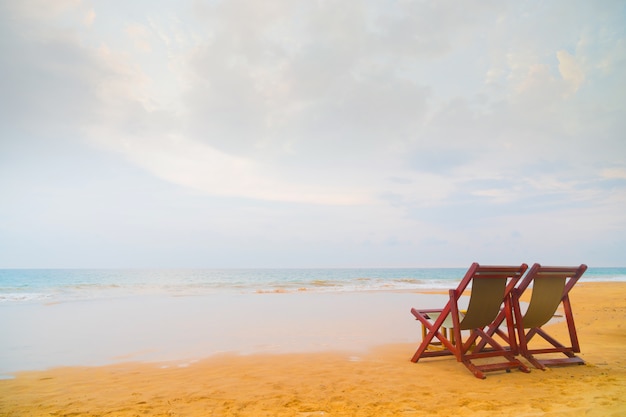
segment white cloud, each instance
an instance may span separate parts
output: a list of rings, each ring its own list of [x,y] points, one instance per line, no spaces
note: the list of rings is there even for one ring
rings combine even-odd
[[[94,9],[89,9],[85,14],[83,20],[84,25],[89,27],[92,26],[95,21],[96,17],[96,13],[95,13]]]
[[[126,28],[126,32],[137,49],[143,52],[151,52],[152,49],[149,38],[150,38],[150,33],[147,27],[140,24],[135,23],[129,24]]]
[[[626,167],[623,167],[619,168],[609,168],[602,170],[601,175],[603,178],[612,179],[626,179]]]
[[[562,77],[570,86],[572,92],[575,93],[579,88],[585,79],[585,75],[581,67],[574,56],[573,56],[564,50],[557,51],[557,58],[559,62],[559,71]]]
[[[125,146],[109,138],[104,138],[103,142],[121,152],[128,158],[157,176],[173,183],[214,195],[315,204],[347,205],[371,203],[366,192],[329,185],[319,187],[293,183],[287,178],[280,178],[277,171],[274,176],[267,174],[273,170],[263,167],[249,159],[229,155],[214,149],[205,144],[178,136],[144,138],[124,138]]]

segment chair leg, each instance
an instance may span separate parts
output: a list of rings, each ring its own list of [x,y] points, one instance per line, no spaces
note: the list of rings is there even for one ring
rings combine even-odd
[[[522,353],[522,354],[534,367],[543,371],[545,371],[546,367],[542,364],[531,354],[527,352]]]
[[[466,366],[469,371],[473,373],[475,377],[481,379],[485,379],[486,375],[479,369],[469,360],[462,360],[462,363]]]
[[[566,347],[546,333],[540,328],[533,328],[526,334],[521,347],[521,354],[534,366],[538,369],[546,370],[546,366],[560,366],[564,365],[577,364],[581,365],[585,364],[584,360],[580,358],[573,353],[573,348]],[[553,345],[555,348],[537,349],[530,349],[528,346],[528,340],[535,335],[541,336],[546,341]],[[560,353],[568,357],[567,358],[537,359],[532,353],[540,354],[549,353]]]
[[[520,365],[519,364],[518,369],[522,372],[526,373],[530,373],[531,371],[527,366],[522,363],[518,361]]]

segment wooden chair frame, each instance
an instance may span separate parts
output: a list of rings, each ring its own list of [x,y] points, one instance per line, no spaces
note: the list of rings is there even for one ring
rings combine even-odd
[[[461,362],[478,378],[484,379],[487,372],[517,368],[524,372],[529,372],[528,368],[514,356],[514,352],[507,346],[503,346],[494,339],[493,334],[488,334],[485,330],[502,311],[504,311],[508,332],[504,341],[515,340],[510,294],[513,289],[528,267],[525,263],[519,266],[482,266],[477,263],[473,263],[456,289],[449,290],[449,300],[442,309],[411,309],[411,312],[427,331],[411,361],[416,362],[423,358],[453,355]],[[462,315],[459,310],[458,300],[471,283],[472,290],[467,311]],[[495,357],[503,357],[505,362],[478,364],[473,360]],[[451,319],[450,338],[443,326],[449,315]],[[469,336],[464,340],[461,333],[465,330],[469,330]],[[433,349],[433,340],[436,338],[440,347]]]
[[[511,293],[513,311],[516,329],[519,340],[519,353],[538,369],[545,370],[546,366],[556,366],[574,364],[584,364],[585,362],[575,354],[581,352],[569,297],[569,293],[587,269],[585,264],[575,267],[562,267],[542,266],[536,262],[531,268],[518,286]],[[552,337],[542,328],[554,315],[560,305],[563,306],[570,342],[569,346],[564,345]],[[520,300],[521,296],[533,283],[531,299],[526,312],[522,315]],[[528,344],[534,336],[539,336],[549,343],[552,347],[531,349]],[[565,358],[538,359],[534,356],[549,353],[563,353]]]

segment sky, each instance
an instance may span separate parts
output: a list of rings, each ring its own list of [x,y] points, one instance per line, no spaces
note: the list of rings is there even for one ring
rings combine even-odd
[[[0,0],[0,268],[258,268],[361,267],[464,267],[472,263],[626,266],[626,4],[622,1],[380,1],[282,0],[242,1]]]

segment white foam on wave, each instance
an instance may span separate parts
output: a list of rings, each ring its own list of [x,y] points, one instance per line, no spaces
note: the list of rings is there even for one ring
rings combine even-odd
[[[52,299],[52,294],[47,293],[13,292],[9,292],[5,293],[0,293],[0,303],[13,302],[45,301]]]

